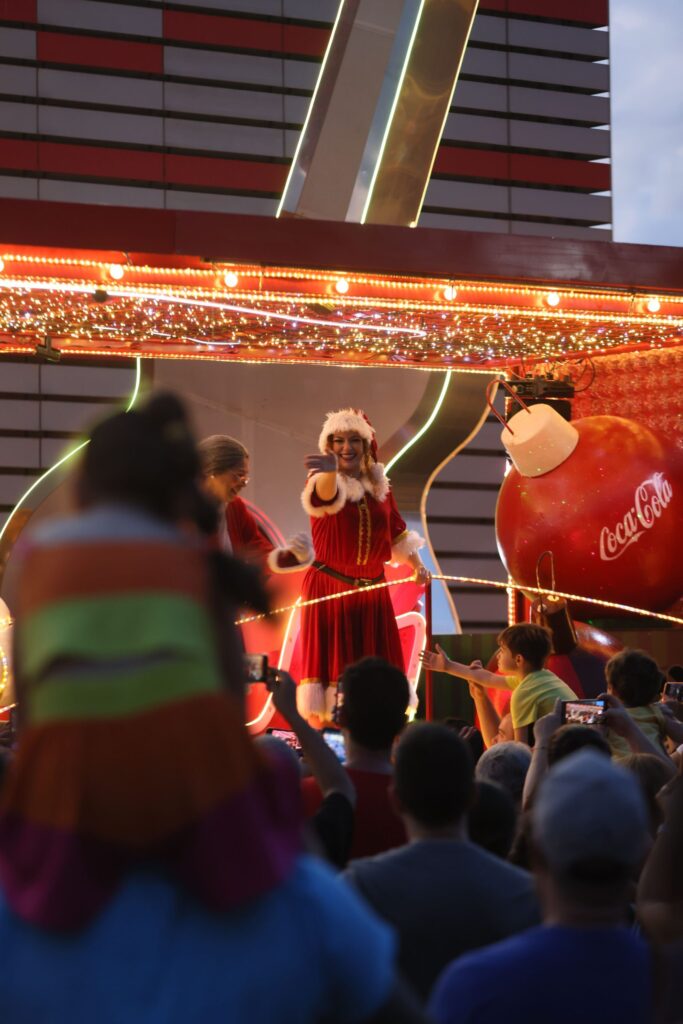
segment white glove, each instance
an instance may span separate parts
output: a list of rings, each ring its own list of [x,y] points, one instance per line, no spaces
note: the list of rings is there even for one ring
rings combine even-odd
[[[306,533],[299,532],[287,541],[287,548],[295,557],[300,563],[312,560],[313,551],[311,541]]]

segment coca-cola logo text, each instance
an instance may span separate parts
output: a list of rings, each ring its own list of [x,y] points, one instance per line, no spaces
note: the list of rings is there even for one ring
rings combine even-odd
[[[612,531],[607,527],[603,527],[600,534],[600,559],[607,561],[617,559],[648,530],[652,528],[668,506],[672,497],[672,487],[662,473],[656,473],[651,477],[646,479],[635,489],[634,504]]]

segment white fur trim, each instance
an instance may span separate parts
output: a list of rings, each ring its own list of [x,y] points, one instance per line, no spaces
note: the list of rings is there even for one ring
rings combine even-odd
[[[338,513],[344,506],[347,500],[353,502],[359,502],[363,497],[365,493],[370,493],[378,502],[383,502],[389,494],[390,487],[388,479],[385,474],[383,464],[375,462],[370,469],[369,474],[365,474],[359,478],[351,477],[341,473],[337,473],[337,495],[331,503],[319,506],[313,504],[311,498],[317,474],[310,476],[302,493],[301,500],[305,511],[310,515],[317,518]]]
[[[374,432],[369,424],[359,412],[351,408],[347,408],[328,413],[320,434],[318,443],[319,451],[323,454],[328,453],[328,437],[332,434],[338,434],[350,431],[356,431],[370,445],[375,437]]]
[[[320,474],[313,474],[308,479],[301,496],[302,505],[307,514],[315,518],[321,518],[327,515],[333,515],[339,512],[344,506],[347,500],[346,481],[344,477],[340,474],[337,475],[337,495],[331,503],[322,505],[314,505],[312,501],[312,496],[315,486],[316,477]]]
[[[416,553],[425,543],[424,539],[415,531],[405,531],[392,546],[392,561],[404,564],[409,563],[410,557]]]
[[[300,714],[307,718],[311,715],[317,715],[322,721],[332,721],[332,713],[336,703],[337,686],[330,685],[325,688],[321,683],[311,682],[304,682],[297,685],[297,707]]]
[[[275,574],[285,574],[294,572],[298,572],[311,565],[314,559],[314,554],[311,546],[308,556],[293,565],[283,566],[279,564],[279,555],[292,554],[297,558],[296,554],[286,547],[279,547],[273,549],[269,554],[267,558],[267,565],[271,572]]]

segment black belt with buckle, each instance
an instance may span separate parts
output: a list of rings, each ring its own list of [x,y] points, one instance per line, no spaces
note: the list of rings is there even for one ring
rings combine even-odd
[[[330,568],[326,564],[316,560],[312,563],[314,568],[347,585],[359,588],[370,586],[382,582],[385,578],[383,573],[373,578],[354,578],[338,572]]]

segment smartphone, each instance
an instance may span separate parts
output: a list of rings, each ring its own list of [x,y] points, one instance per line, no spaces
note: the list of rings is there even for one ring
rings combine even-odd
[[[666,682],[664,686],[664,696],[670,699],[678,701],[683,701],[683,682]]]
[[[602,723],[606,710],[606,705],[604,699],[583,699],[585,700],[562,701],[562,724],[598,725]]]
[[[346,754],[343,734],[339,730],[333,729],[323,729],[322,735],[326,743],[334,752],[342,764],[346,762]]]
[[[303,752],[299,741],[296,735],[293,731],[275,728],[267,728],[266,733],[284,742],[300,757],[302,756]]]
[[[246,680],[249,683],[259,683],[267,681],[268,667],[268,658],[266,654],[260,654],[246,653],[243,655]]]

